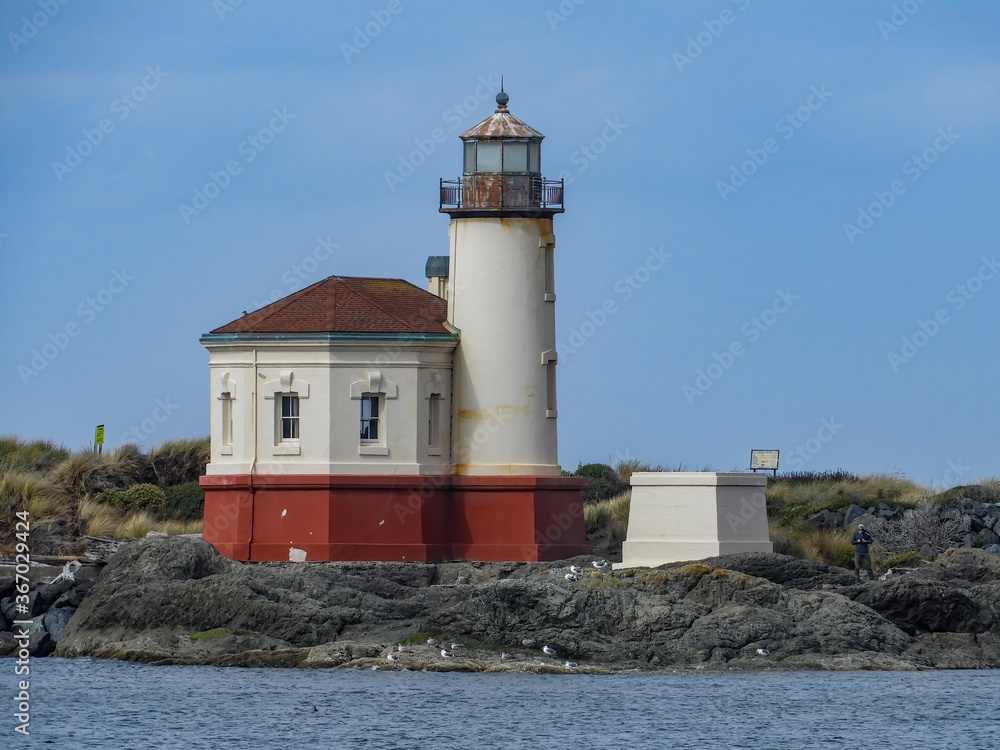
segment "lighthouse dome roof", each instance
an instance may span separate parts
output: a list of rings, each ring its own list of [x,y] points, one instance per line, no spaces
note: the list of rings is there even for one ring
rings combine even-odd
[[[460,135],[461,140],[485,140],[514,138],[518,139],[539,141],[545,138],[542,134],[514,116],[507,110],[506,103],[508,97],[504,94],[502,99],[498,94],[498,106],[495,112],[477,125]]]

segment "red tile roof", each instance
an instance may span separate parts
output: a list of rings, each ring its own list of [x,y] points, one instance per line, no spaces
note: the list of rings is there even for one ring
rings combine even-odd
[[[305,333],[338,332],[374,333],[446,333],[447,301],[402,279],[392,279],[332,276],[218,328],[211,333]]]

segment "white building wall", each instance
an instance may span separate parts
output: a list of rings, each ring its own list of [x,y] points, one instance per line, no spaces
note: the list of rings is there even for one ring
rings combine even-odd
[[[546,254],[554,243],[551,219],[505,218],[453,218],[449,226],[450,250],[449,319],[462,335],[455,357],[453,435],[455,474],[482,475],[558,475],[556,404],[548,393],[548,370],[545,362],[555,360],[555,334],[554,289],[546,289]]]
[[[212,452],[207,474],[450,474],[450,405],[452,345],[417,342],[400,344],[261,342],[255,346],[242,343],[209,344],[211,380],[211,422]],[[374,388],[382,397],[379,443],[362,443],[360,436],[361,394]],[[299,440],[282,440],[278,428],[280,393],[296,393],[299,397]],[[438,451],[427,445],[429,397],[434,392],[441,396]],[[220,396],[227,391],[233,396],[233,445],[229,447],[222,445],[224,408]]]

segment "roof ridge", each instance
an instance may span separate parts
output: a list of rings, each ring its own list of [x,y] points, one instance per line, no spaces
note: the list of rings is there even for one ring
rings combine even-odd
[[[382,312],[406,327],[412,327],[412,322],[399,317],[385,308],[369,295],[355,288],[351,285],[349,288],[351,292],[367,301]],[[399,281],[412,287],[420,291],[425,291],[414,285],[404,279],[379,279],[385,281]],[[343,279],[350,278],[365,278],[363,277],[339,277]]]

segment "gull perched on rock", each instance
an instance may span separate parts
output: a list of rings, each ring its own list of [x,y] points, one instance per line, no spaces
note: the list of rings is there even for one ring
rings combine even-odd
[[[608,563],[607,561],[602,559],[603,560],[596,560],[592,562],[592,567],[599,569],[607,567]]]
[[[757,648],[756,650],[756,654],[760,656],[768,656],[770,652],[769,651],[768,649],[764,648]]]
[[[428,637],[426,642],[428,646],[436,646],[438,645],[438,641],[432,637]]]
[[[502,661],[505,661],[514,660],[516,657],[511,654],[507,652],[502,652],[500,657]]]
[[[401,644],[397,644],[397,650],[402,653],[408,652],[409,648],[400,643]]]
[[[566,661],[564,666],[567,668],[575,668],[578,666],[577,662],[571,661]]]
[[[530,647],[534,645],[536,640],[528,638],[526,638],[522,640],[522,644],[526,647]]]
[[[457,643],[453,642],[452,644],[451,642],[451,649],[453,650],[457,650],[464,647],[464,644]]]
[[[553,656],[557,653],[556,650],[547,645],[545,645],[542,649],[543,652],[548,655]]]
[[[571,574],[580,574],[584,572],[583,569],[578,567],[574,565],[572,565],[569,569]]]
[[[387,657],[390,662],[398,662],[401,658],[395,654],[391,653],[387,656]]]
[[[446,649],[441,649],[440,654],[442,657],[446,658],[450,658],[454,657],[454,653]]]
[[[573,573],[569,573],[565,574],[564,578],[568,581],[574,582],[579,580],[578,576]]]

